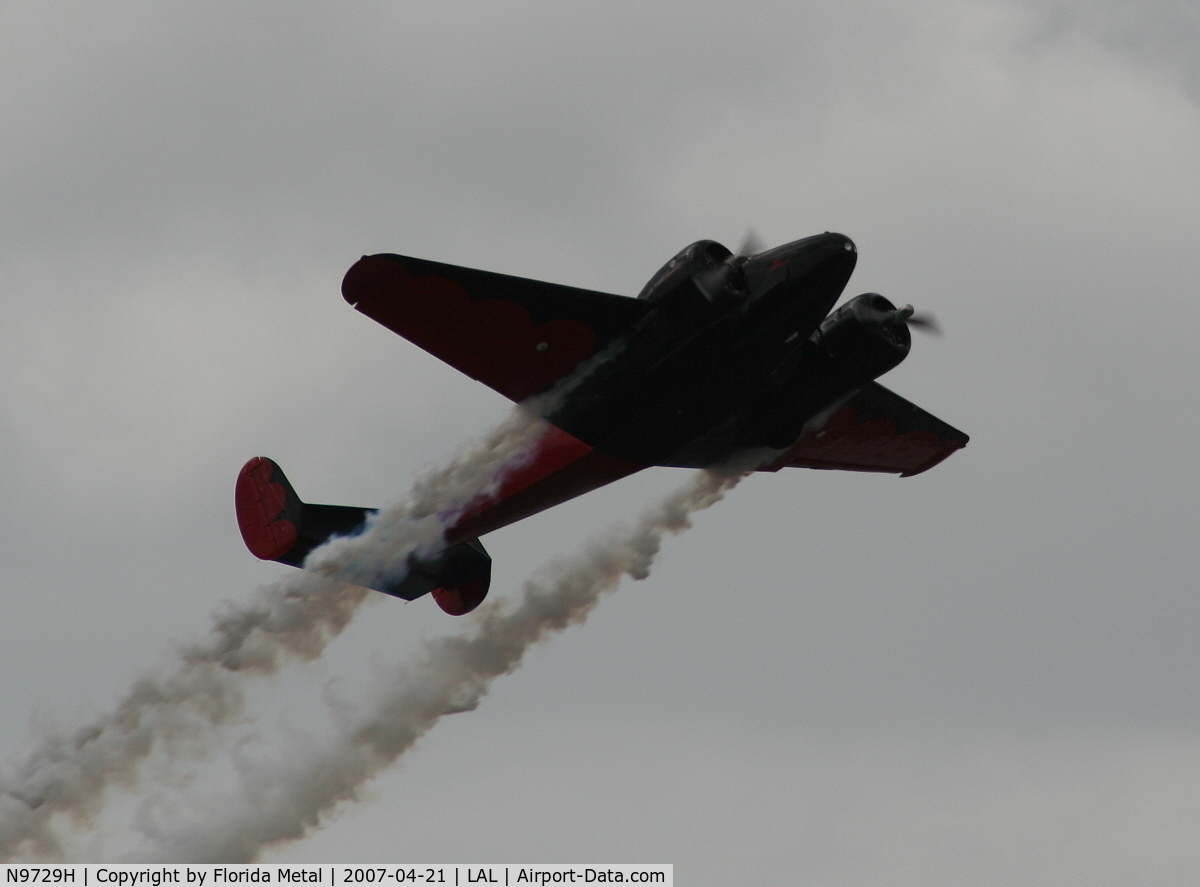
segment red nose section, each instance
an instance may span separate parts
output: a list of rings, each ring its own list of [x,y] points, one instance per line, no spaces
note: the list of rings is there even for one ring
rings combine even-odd
[[[238,523],[245,544],[256,557],[266,560],[277,560],[293,548],[297,540],[297,527],[301,503],[283,473],[273,461],[264,457],[255,457],[245,464],[238,477],[235,492],[235,500]]]
[[[470,612],[480,605],[488,593],[490,581],[486,579],[477,579],[464,581],[451,588],[437,588],[432,590],[431,594],[441,609],[451,615],[459,616]]]

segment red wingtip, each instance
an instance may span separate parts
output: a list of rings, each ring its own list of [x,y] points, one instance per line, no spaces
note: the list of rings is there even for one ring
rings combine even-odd
[[[470,612],[480,605],[488,593],[489,581],[476,579],[463,582],[452,588],[437,588],[431,591],[431,595],[442,610],[450,615],[459,616]]]
[[[244,465],[238,477],[235,492],[235,500],[238,523],[244,541],[248,549],[259,559],[277,560],[291,550],[297,540],[296,524],[300,503],[282,471],[271,459],[256,456]]]

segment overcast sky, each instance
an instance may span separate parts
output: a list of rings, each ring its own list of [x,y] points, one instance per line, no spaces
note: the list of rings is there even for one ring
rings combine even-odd
[[[393,768],[301,840],[270,850],[265,861],[672,862],[680,884],[1183,884],[1200,877],[1200,631],[1196,377],[1200,371],[1200,12],[1187,2],[681,3],[72,3],[6,2],[0,15],[0,526],[4,535],[0,751],[19,757],[43,722],[82,723],[208,628],[212,611],[286,571],[245,551],[232,512],[233,479],[249,456],[275,457],[306,500],[376,506],[397,500],[414,476],[505,416],[507,402],[346,307],[338,283],[360,254],[389,251],[630,295],[682,245],[709,236],[734,247],[750,224],[772,245],[831,229],[854,238],[861,258],[846,295],[872,290],[937,314],[946,337],[922,339],[884,383],[972,436],[969,448],[917,479],[796,470],[752,477],[667,546],[649,580],[627,583],[586,622],[539,647],[472,712],[445,719]],[[231,780],[237,753],[285,759],[297,743],[318,741],[329,693],[353,697],[379,663],[405,660],[428,638],[462,629],[427,599],[407,605],[378,595],[322,660],[254,687],[257,717],[204,772]],[[533,569],[660,497],[687,473],[658,468],[488,537],[496,597],[514,596]],[[70,838],[74,857],[93,862],[125,853],[168,779],[151,772]],[[176,775],[171,804],[191,797]]]

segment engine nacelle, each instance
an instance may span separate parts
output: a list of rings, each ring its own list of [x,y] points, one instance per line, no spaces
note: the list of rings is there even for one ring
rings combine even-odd
[[[911,335],[906,322],[892,303],[883,296],[875,293],[865,293],[850,300],[829,315],[820,325],[812,337],[814,342],[824,349],[835,364],[854,364],[855,375],[862,374],[862,382],[876,378],[902,362],[909,352],[911,345]]]
[[[701,240],[690,245],[682,250],[658,271],[648,282],[637,297],[641,301],[657,302],[667,294],[690,282],[697,273],[710,269],[724,261],[732,254],[730,250],[718,242],[710,240]]]
[[[837,400],[895,367],[907,356],[912,342],[905,315],[880,294],[867,293],[850,300],[829,315],[797,351],[794,364],[778,384],[759,401],[754,415],[749,418],[742,432],[745,447],[766,446],[775,449],[786,449],[799,437],[808,421]]]

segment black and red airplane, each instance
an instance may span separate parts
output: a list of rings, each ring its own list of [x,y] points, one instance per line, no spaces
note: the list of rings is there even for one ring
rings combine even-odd
[[[923,323],[908,305],[899,309],[878,293],[861,294],[832,311],[856,264],[856,245],[842,234],[824,233],[751,255],[705,239],[685,248],[653,276],[636,299],[389,254],[364,257],[345,274],[342,294],[354,308],[515,402],[531,402],[550,424],[530,455],[501,477],[497,491],[474,502],[445,530],[446,549],[436,557],[411,560],[403,580],[375,582],[378,590],[410,600],[430,592],[445,611],[457,615],[476,608],[488,591],[491,562],[478,537],[650,466],[705,468],[750,452],[759,470],[774,471],[787,466],[896,473],[906,478],[929,469],[966,444],[969,437],[872,381],[900,363],[910,351],[910,326]],[[258,557],[301,567],[307,554],[334,535],[352,535],[362,528],[372,509],[302,503],[276,463],[258,456],[243,467],[235,489],[238,520],[247,547]]]

